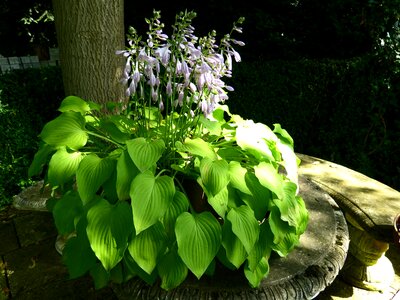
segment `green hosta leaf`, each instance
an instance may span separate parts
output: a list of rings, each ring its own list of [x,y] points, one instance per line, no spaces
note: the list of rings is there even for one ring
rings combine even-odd
[[[102,120],[101,123],[101,128],[105,130],[108,133],[112,140],[122,144],[126,142],[131,136],[130,134],[123,132],[110,120]]]
[[[159,139],[154,141],[149,141],[144,138],[137,138],[132,140],[126,141],[128,151],[130,156],[132,160],[140,171],[143,172],[152,168],[161,157],[165,149],[165,145],[163,140]]]
[[[149,274],[151,274],[156,266],[159,256],[165,251],[166,247],[166,234],[162,225],[160,222],[159,222],[143,231],[139,234],[134,237],[130,242],[128,248],[130,253],[132,257],[136,262],[143,270]]]
[[[284,167],[286,171],[286,175],[290,180],[296,184],[298,184],[298,161],[297,163],[298,158],[293,150],[289,145],[279,142],[278,144],[277,142],[277,148],[278,148],[280,152],[282,157],[282,161],[281,163]]]
[[[247,186],[251,192],[252,196],[248,197],[243,197],[243,201],[250,207],[252,208],[257,219],[261,221],[265,218],[272,200],[272,192],[267,188],[260,184],[258,179],[253,172],[247,172],[245,176],[245,181]]]
[[[229,164],[229,170],[230,184],[233,188],[237,189],[243,193],[250,195],[252,195],[252,193],[249,189],[246,183],[245,176],[247,172],[246,168],[242,167],[240,163],[236,161],[231,161]]]
[[[268,222],[265,222],[260,225],[260,231],[259,238],[252,250],[247,259],[248,260],[247,267],[250,271],[255,271],[262,258],[269,257],[273,246],[273,238],[274,238],[269,225]]]
[[[178,255],[176,247],[173,247],[170,251],[163,256],[159,263],[157,267],[161,280],[161,287],[166,290],[170,290],[180,285],[186,278],[188,273],[188,269],[182,260]]]
[[[82,99],[76,96],[67,96],[61,103],[61,104],[58,110],[62,112],[72,111],[76,112],[80,112],[82,115],[91,110],[91,109],[88,103]]]
[[[186,138],[183,144],[179,142],[176,143],[176,146],[179,152],[188,152],[192,155],[196,155],[202,157],[207,157],[213,160],[217,158],[217,156],[213,149],[211,145],[203,140],[204,139],[198,138],[194,139]]]
[[[164,225],[166,233],[167,233],[170,238],[174,238],[175,236],[175,223],[178,216],[182,213],[188,210],[189,205],[189,201],[185,195],[185,194],[179,191],[176,191],[172,201],[166,212],[163,217],[162,221]]]
[[[137,276],[138,276],[149,285],[153,285],[156,280],[158,275],[156,270],[154,270],[152,274],[149,274],[139,267],[135,261],[131,256],[128,251],[126,251],[122,262],[127,272],[128,277]]]
[[[54,152],[55,148],[45,143],[41,143],[39,150],[38,150],[34,156],[34,158],[30,166],[29,165],[28,176],[31,177],[37,175],[39,175],[42,171],[44,165],[48,162],[48,158],[50,154]]]
[[[78,191],[83,203],[86,204],[93,198],[100,187],[112,174],[115,168],[116,161],[108,158],[99,158],[96,154],[91,154],[84,157],[79,166],[77,170],[76,176],[78,188]]]
[[[283,188],[284,184],[284,181],[282,175],[278,173],[277,169],[275,169],[275,167],[269,163],[263,162],[261,162],[261,163],[254,167],[255,173],[260,183],[267,188],[277,195],[279,199],[283,198],[284,194]]]
[[[235,234],[232,230],[232,223],[227,219],[224,223],[222,230],[222,244],[225,250],[226,257],[233,266],[238,269],[246,259],[248,254],[243,244],[240,240]]]
[[[68,152],[65,147],[60,147],[56,153],[54,153],[50,160],[49,164],[48,175],[48,181],[51,186],[60,186],[71,180],[74,176],[83,157],[82,152]]]
[[[283,199],[274,199],[274,203],[279,209],[282,220],[288,222],[289,225],[299,230],[299,233],[303,233],[305,229],[308,219],[308,214],[304,202],[301,198],[296,196],[296,191],[297,187],[294,183],[290,182],[285,182],[284,187],[284,195]]]
[[[127,151],[121,152],[121,154],[117,162],[117,176],[116,187],[117,193],[119,200],[126,200],[130,198],[130,187],[133,180],[140,172],[136,166],[131,159]]]
[[[223,218],[224,218],[228,208],[229,194],[228,190],[226,187],[220,191],[217,195],[210,197],[208,197],[208,202],[213,208],[217,214]]]
[[[277,136],[278,138],[284,142],[284,143],[290,145],[292,149],[294,145],[294,143],[293,139],[290,135],[286,130],[282,128],[280,124],[272,124],[274,125],[274,129],[273,131]]]
[[[200,173],[201,183],[205,188],[208,193],[208,197],[215,196],[223,189],[228,185],[229,181],[229,167],[228,163],[224,160],[212,160],[206,157],[201,160],[200,167]]]
[[[153,225],[163,217],[169,207],[172,200],[175,194],[175,188],[172,177],[166,176],[161,176],[155,177],[150,171],[146,171],[136,176],[132,182],[130,193],[134,224],[137,234]]]
[[[63,113],[59,116],[53,120],[47,123],[40,134],[40,137],[48,144],[55,147],[65,146],[70,148],[74,150],[77,150],[82,147],[87,143],[88,135],[85,129],[85,118],[78,112],[74,112],[68,111]]]
[[[293,231],[295,229],[289,225],[288,222],[282,220],[279,208],[274,205],[271,207],[270,214],[268,220],[271,230],[274,236],[274,241],[273,239],[274,244],[279,244],[284,238],[287,232]]]
[[[267,259],[266,258],[262,258],[257,266],[254,270],[247,268],[244,269],[244,273],[249,283],[252,288],[258,288],[260,284],[263,279],[268,275],[269,271],[269,264]]]
[[[106,200],[100,198],[89,210],[87,214],[88,225],[86,230],[92,249],[106,270],[109,271],[119,263],[123,259],[124,252],[128,245],[128,238],[133,231],[132,215],[129,206],[126,202],[118,202],[117,205],[112,205]]]
[[[55,222],[57,229],[60,234],[67,234],[73,232],[75,229],[75,224],[82,214],[83,210],[82,202],[77,192],[73,191],[74,192],[69,192],[64,195],[61,199],[57,200],[54,206],[52,211]]]
[[[247,253],[250,253],[258,239],[259,235],[259,224],[256,218],[255,218],[253,210],[247,206],[243,205],[238,208],[233,208],[228,212],[227,218],[232,224],[232,230],[242,243],[246,249]]]
[[[236,130],[236,139],[237,143],[242,149],[247,151],[256,157],[257,159],[261,160],[276,161],[271,150],[268,142],[275,141],[278,139],[269,127],[261,123],[255,123],[251,120],[247,120],[240,123]]]
[[[112,173],[109,177],[102,185],[102,197],[112,204],[115,204],[119,200],[116,189],[116,179],[117,177],[116,170],[115,167]]]
[[[292,228],[291,230],[293,231],[287,232],[286,232],[281,240],[277,244],[273,245],[272,246],[273,250],[277,252],[280,256],[284,257],[288,255],[295,247],[295,246],[299,244],[299,235],[296,234]]]
[[[178,254],[186,265],[195,275],[199,279],[204,273],[219,250],[221,243],[221,227],[219,223],[210,212],[204,212],[200,214],[194,215],[184,211],[178,218],[176,222],[175,229],[178,247]]]
[[[86,231],[87,222],[85,218],[83,218],[77,223],[76,232],[76,236],[68,239],[64,249],[62,253],[63,257],[62,258],[68,269],[69,275],[71,279],[81,277],[93,267],[96,266],[97,258],[92,250],[87,236]]]
[[[93,267],[91,268],[90,273],[90,274],[93,279],[95,287],[96,290],[106,287],[110,279],[110,273],[109,271],[105,269],[103,265],[99,263],[98,263]]]

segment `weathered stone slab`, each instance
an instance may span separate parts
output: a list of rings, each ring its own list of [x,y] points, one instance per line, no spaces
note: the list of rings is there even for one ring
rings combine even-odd
[[[12,221],[7,221],[9,222],[0,222],[0,255],[2,255],[19,248],[18,241],[14,228]]]
[[[47,284],[51,282],[68,278],[68,273],[66,268],[63,264],[61,257],[55,249],[53,239],[48,239],[50,240],[43,241],[39,244],[35,244],[28,247],[22,248],[5,255],[4,260],[8,267],[10,274],[8,280],[11,292],[13,298],[20,299],[19,295],[27,291]]]
[[[20,243],[22,248],[32,244],[36,244],[42,241],[50,238],[54,238],[53,243],[55,240],[56,235],[57,237],[57,232],[54,225],[54,221],[51,213],[47,212],[32,212],[32,213],[21,216],[16,217],[14,220],[15,226]]]
[[[400,213],[400,192],[380,182],[355,171],[335,163],[310,156],[301,154],[297,154],[302,161],[299,170],[299,174],[310,178],[330,194],[344,211],[350,214],[363,229],[376,239],[384,242],[393,243],[393,222],[396,215]]]

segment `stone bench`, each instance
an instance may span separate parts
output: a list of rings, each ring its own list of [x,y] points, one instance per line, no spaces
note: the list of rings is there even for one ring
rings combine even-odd
[[[349,252],[340,276],[346,282],[363,289],[382,291],[389,287],[394,278],[394,270],[391,262],[386,258],[385,253],[394,242],[395,234],[393,223],[395,218],[400,212],[400,193],[384,184],[353,170],[332,162],[301,154],[297,154],[301,161],[298,173],[309,178],[327,192],[336,202],[344,213],[348,224],[350,239]]]

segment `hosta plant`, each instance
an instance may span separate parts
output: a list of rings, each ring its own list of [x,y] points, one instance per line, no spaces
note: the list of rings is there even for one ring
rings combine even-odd
[[[170,290],[180,285],[191,271],[199,280],[202,276],[212,276],[216,263],[232,270],[241,269],[252,287],[257,287],[269,271],[268,261],[272,251],[284,257],[295,247],[308,222],[308,214],[303,201],[298,195],[297,169],[298,163],[291,136],[277,123],[271,130],[267,125],[244,119],[230,112],[227,105],[228,93],[232,88],[221,79],[232,74],[232,61],[240,61],[240,55],[232,46],[244,44],[232,38],[233,33],[240,32],[241,19],[233,25],[233,30],[218,41],[214,31],[198,39],[191,24],[195,12],[183,12],[178,14],[170,37],[163,33],[159,12],[154,12],[153,18],[146,20],[150,27],[145,40],[131,28],[128,37],[128,48],[117,53],[126,57],[126,63],[123,81],[130,100],[128,104],[113,108],[116,113],[103,114],[106,108],[75,96],[67,96],[59,106],[60,115],[45,125],[40,134],[42,143],[30,167],[30,175],[40,174],[44,169],[46,182],[54,191],[54,197],[48,203],[60,235],[69,236],[62,255],[72,278],[89,273],[93,276],[96,287],[102,287],[110,281],[122,282],[136,276],[153,285],[159,277],[161,287]]]

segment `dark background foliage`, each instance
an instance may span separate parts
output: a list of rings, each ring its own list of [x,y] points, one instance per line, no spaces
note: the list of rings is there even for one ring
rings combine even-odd
[[[153,9],[160,10],[168,34],[177,12],[187,9],[197,11],[197,17],[193,22],[197,35],[205,35],[213,28],[221,35],[229,32],[232,23],[242,16],[246,18],[242,34],[236,37],[247,45],[238,49],[242,57],[242,62],[234,65],[233,78],[228,81],[236,90],[230,94],[229,105],[232,112],[268,125],[279,123],[294,137],[296,151],[334,161],[357,170],[400,190],[400,60],[399,56],[400,46],[400,0],[337,0],[325,2],[317,0],[266,0],[261,3],[251,0],[245,1],[209,0],[188,2],[183,0],[165,1],[154,0],[150,3],[141,1],[125,0],[125,25],[134,27],[143,35],[148,27],[143,18],[152,16]],[[0,183],[0,199],[8,199],[28,182],[26,172],[37,146],[37,136],[43,125],[56,114],[56,109],[63,97],[60,68],[52,68],[14,71],[0,76]],[[39,22],[26,25],[20,20],[28,15],[38,18],[30,8],[36,8],[39,12],[51,9],[51,1],[12,0],[0,0],[0,39],[8,43],[0,43],[0,55],[7,56],[34,55],[37,43],[47,48],[56,46],[54,24],[50,22]],[[31,36],[41,37],[32,41]]]

